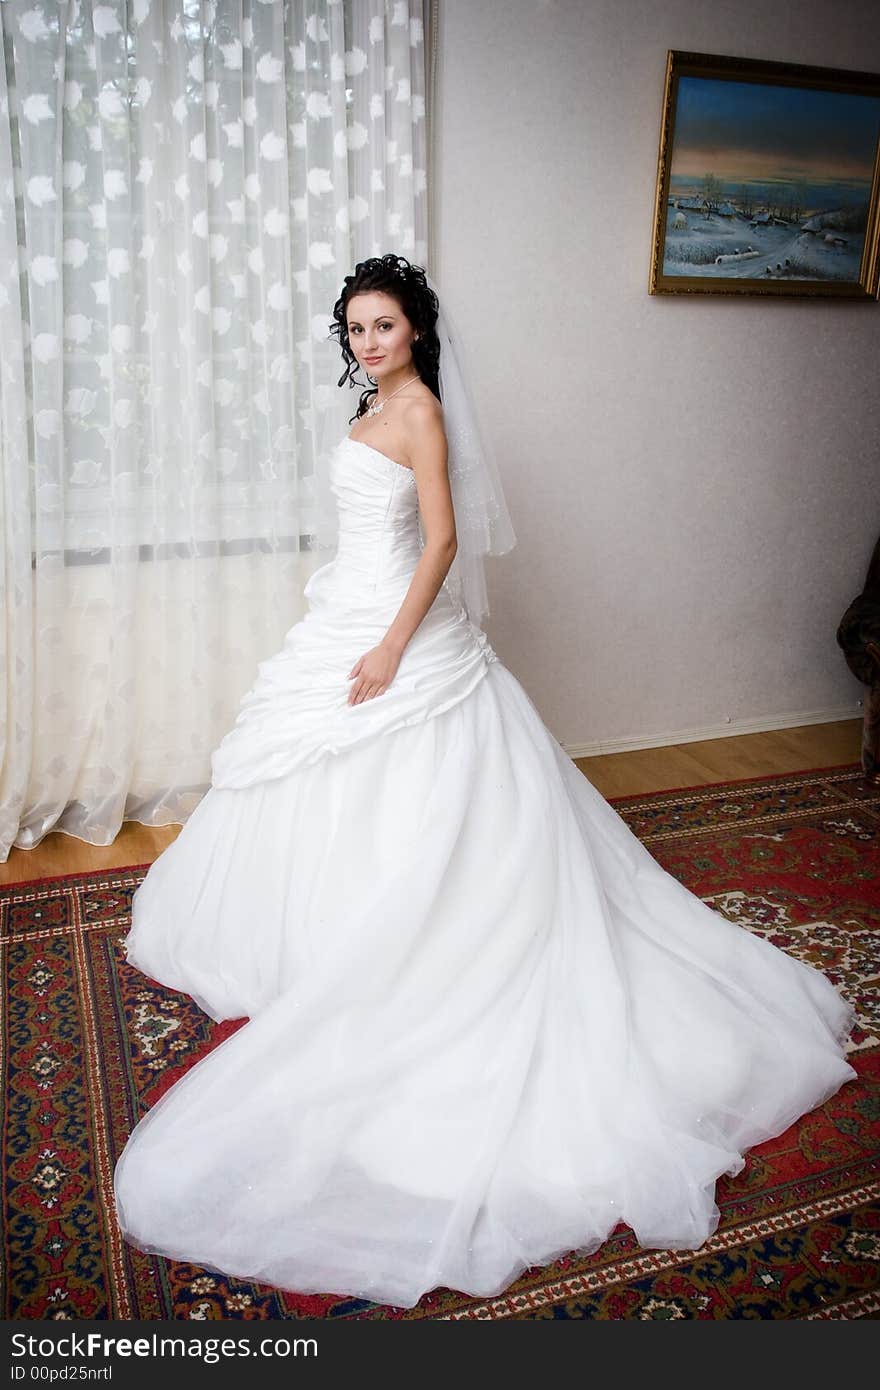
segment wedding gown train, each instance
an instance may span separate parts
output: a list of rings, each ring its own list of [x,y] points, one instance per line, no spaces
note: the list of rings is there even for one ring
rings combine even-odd
[[[485,1296],[500,1293],[522,1270],[571,1250],[592,1251],[622,1219],[644,1247],[698,1248],[718,1225],[715,1179],[742,1169],[745,1149],[781,1131],[856,1075],[843,1055],[853,1011],[823,975],[721,917],[662,868],[551,736],[525,691],[443,587],[407,648],[387,693],[352,707],[347,702],[352,664],[383,637],[404,597],[421,550],[414,474],[365,443],[345,438],[333,455],[332,485],[339,511],[339,552],[308,581],[309,612],[260,671],[213,758],[211,788],[134,895],[127,958],[150,977],[189,994],[215,1019],[251,1019],[184,1076],[135,1127],[116,1168],[116,1206],[125,1238],[139,1248],[296,1291],[348,1294],[407,1307],[437,1285]]]

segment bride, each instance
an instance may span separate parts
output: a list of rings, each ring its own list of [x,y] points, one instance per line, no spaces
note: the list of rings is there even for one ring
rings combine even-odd
[[[134,896],[127,960],[168,987],[188,992],[212,1018],[251,1020],[190,1070],[136,1126],[116,1166],[116,1202],[124,1237],[139,1248],[300,1292],[342,1293],[409,1308],[436,1285],[487,1297],[502,1291],[525,1267],[596,1249],[622,1220],[644,1247],[696,1249],[718,1226],[715,1179],[742,1170],[746,1149],[782,1131],[856,1075],[843,1056],[853,1012],[823,975],[725,919],[665,872],[557,743],[478,625],[485,608],[482,557],[514,543],[497,474],[477,441],[436,297],[421,269],[391,255],[362,262],[347,279],[333,316],[349,379],[360,365],[376,383],[362,395],[353,428],[331,453],[329,480],[339,529],[336,556],[305,585],[310,609],[260,671],[212,760],[212,785],[175,840],[154,863]]]

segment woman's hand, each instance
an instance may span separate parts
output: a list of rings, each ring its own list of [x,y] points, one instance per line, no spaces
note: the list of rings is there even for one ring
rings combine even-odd
[[[359,658],[349,674],[349,679],[355,678],[348,697],[348,703],[352,705],[374,697],[385,692],[395,676],[402,654],[387,643],[382,642]]]

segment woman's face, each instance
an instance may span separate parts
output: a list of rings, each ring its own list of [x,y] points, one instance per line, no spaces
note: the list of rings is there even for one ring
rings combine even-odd
[[[346,314],[350,348],[360,366],[378,383],[412,365],[412,343],[416,333],[398,301],[390,295],[380,290],[355,294],[347,303]]]

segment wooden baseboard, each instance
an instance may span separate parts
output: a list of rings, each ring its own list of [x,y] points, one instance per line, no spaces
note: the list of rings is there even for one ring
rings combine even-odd
[[[668,731],[655,731],[647,735],[630,736],[580,742],[562,742],[565,751],[574,759],[645,749],[657,748],[778,730],[798,728],[819,724],[828,724],[851,720],[860,721],[862,717],[862,701],[855,704],[818,710],[791,712],[775,716],[758,716],[750,719],[728,720],[715,724]]]

